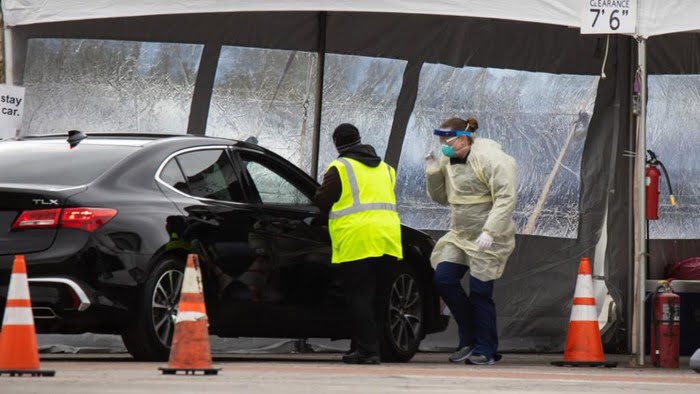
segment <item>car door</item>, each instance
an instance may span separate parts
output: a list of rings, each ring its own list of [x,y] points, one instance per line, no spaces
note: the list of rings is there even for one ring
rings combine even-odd
[[[200,254],[210,317],[216,320],[222,302],[234,300],[249,301],[253,299],[248,288],[238,278],[248,271],[258,256],[270,254],[257,245],[251,244],[249,235],[253,230],[258,207],[247,203],[241,181],[240,169],[232,163],[227,146],[194,148],[181,151],[166,160],[158,176],[159,182],[166,186],[168,196],[178,207],[183,216],[168,218],[168,231],[176,247]]]
[[[260,267],[267,275],[267,294],[260,294],[264,301],[303,308],[307,312],[317,310],[332,305],[336,302],[331,295],[333,278],[330,242],[326,219],[312,201],[315,186],[305,174],[281,158],[251,149],[237,148],[233,156],[239,161],[252,203],[258,204],[260,208],[254,234],[272,253],[267,267]]]

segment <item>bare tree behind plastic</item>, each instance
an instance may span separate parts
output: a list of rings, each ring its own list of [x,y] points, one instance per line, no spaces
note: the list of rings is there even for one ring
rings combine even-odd
[[[245,140],[252,136],[256,137],[260,145],[274,151],[309,173],[311,166],[311,144],[314,127],[314,115],[316,98],[316,67],[317,57],[316,53],[256,48],[225,47],[221,50],[207,124],[207,135]]]
[[[399,60],[345,55],[327,54],[325,61],[323,103],[318,171],[321,178],[327,166],[337,155],[332,139],[332,133],[336,126],[342,123],[351,123],[359,128],[363,143],[373,145],[379,156],[383,157],[386,151],[406,62]]]
[[[651,75],[649,79],[649,96],[647,118],[647,148],[655,152],[668,171],[677,203],[676,207],[670,206],[669,193],[663,174],[660,183],[659,210],[659,220],[650,221],[650,238],[659,239],[700,239],[700,161],[696,158],[700,147],[700,75]]]
[[[78,129],[88,132],[124,132],[185,134],[187,128],[190,106],[203,45],[186,44],[74,39],[31,39],[28,44],[24,80],[26,91],[26,103],[21,134],[26,135],[64,133],[72,129]]]
[[[519,233],[568,238],[576,238],[579,215],[580,166],[584,142],[597,91],[598,76],[559,75],[510,70],[467,67],[459,68],[426,63],[421,70],[417,100],[404,141],[397,186],[401,219],[405,224],[422,229],[446,230],[449,222],[449,208],[433,203],[426,195],[423,160],[433,142],[432,130],[449,117],[476,117],[480,126],[477,136],[493,139],[501,144],[505,152],[514,157],[518,166],[518,199],[514,216]]]

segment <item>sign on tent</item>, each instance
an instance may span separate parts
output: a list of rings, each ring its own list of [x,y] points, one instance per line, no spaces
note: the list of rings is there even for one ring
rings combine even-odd
[[[581,34],[633,34],[636,32],[637,12],[637,0],[583,0],[584,8],[582,13],[581,28]]]
[[[25,88],[16,86],[4,85],[0,85],[0,133],[3,135],[10,135],[14,136],[16,131],[21,127],[24,101]]]

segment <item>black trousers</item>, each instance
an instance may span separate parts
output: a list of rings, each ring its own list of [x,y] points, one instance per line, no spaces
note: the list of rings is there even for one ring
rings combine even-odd
[[[338,265],[338,271],[352,322],[352,348],[366,355],[379,355],[379,339],[381,332],[377,322],[383,321],[377,313],[385,309],[381,306],[385,303],[383,299],[390,289],[385,289],[377,287],[382,283],[382,279],[391,265],[396,264],[396,258],[389,256],[370,258],[349,262],[345,262]]]

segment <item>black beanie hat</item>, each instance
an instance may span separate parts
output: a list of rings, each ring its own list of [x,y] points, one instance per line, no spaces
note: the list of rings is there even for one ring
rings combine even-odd
[[[338,126],[337,126],[333,133],[332,137],[337,150],[340,152],[356,145],[360,144],[361,140],[360,136],[359,131],[354,125],[348,123],[344,123]]]

